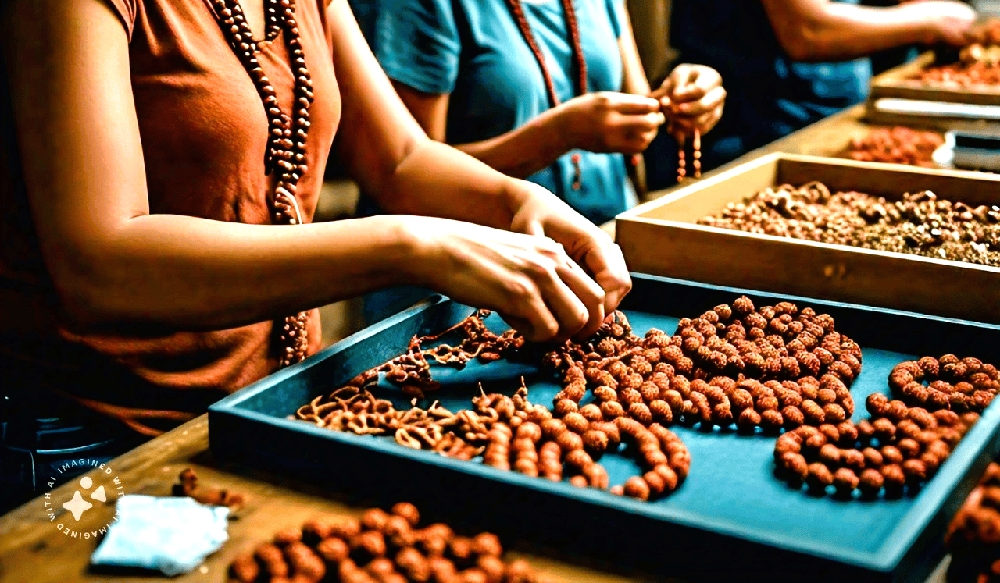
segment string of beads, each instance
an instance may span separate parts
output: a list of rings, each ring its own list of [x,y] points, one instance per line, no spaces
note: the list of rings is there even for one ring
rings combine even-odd
[[[214,14],[224,36],[251,79],[261,99],[268,122],[269,138],[264,164],[266,173],[275,177],[275,187],[272,199],[272,221],[276,224],[301,224],[304,220],[295,195],[299,181],[306,172],[306,145],[309,127],[310,106],[314,99],[312,79],[308,70],[295,15],[295,0],[268,0],[265,6],[266,22],[265,41],[275,40],[283,31],[294,79],[292,115],[281,110],[277,92],[271,83],[257,57],[262,44],[254,39],[239,0],[212,0]],[[285,318],[279,324],[279,365],[283,367],[302,361],[308,352],[307,324],[309,312],[300,312]]]

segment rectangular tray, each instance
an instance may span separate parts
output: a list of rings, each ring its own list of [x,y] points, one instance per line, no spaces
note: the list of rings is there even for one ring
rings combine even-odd
[[[957,200],[973,205],[1000,203],[1000,176],[987,173],[932,169],[777,153],[765,156],[678,190],[617,216],[616,227],[618,240],[630,270],[698,281],[871,305],[984,322],[1000,322],[1000,268],[912,255],[779,237],[699,225],[695,222],[767,187],[789,183],[797,186],[817,179],[833,190],[855,190],[896,200],[905,192],[934,191],[939,198]]]
[[[939,57],[931,50],[911,61],[883,73],[872,79],[866,107],[866,118],[874,123],[911,125],[917,123],[945,129],[980,130],[996,130],[998,123],[993,120],[976,119],[969,114],[975,111],[974,107],[968,112],[944,110],[936,111],[933,106],[921,106],[918,111],[908,113],[885,110],[875,105],[882,99],[900,99],[921,102],[936,102],[944,104],[960,104],[989,107],[1000,106],[1000,88],[956,89],[925,85],[908,79],[911,75],[936,62]]]
[[[405,350],[411,336],[439,331],[469,314],[471,309],[438,297],[354,335],[301,364],[279,372],[211,406],[209,414],[210,450],[218,459],[259,466],[303,478],[339,494],[381,504],[410,499],[432,518],[527,540],[575,557],[612,562],[616,568],[699,580],[767,577],[774,581],[923,581],[943,555],[943,529],[1000,447],[1000,408],[991,406],[922,491],[897,500],[837,501],[791,489],[773,475],[773,437],[674,427],[692,453],[691,475],[676,493],[654,502],[641,502],[590,489],[582,489],[405,448],[388,439],[339,433],[287,418],[300,405]],[[1000,327],[866,307],[722,287],[635,274],[633,290],[622,305],[637,335],[654,326],[672,334],[680,317],[693,316],[745,293],[759,306],[789,300],[834,316],[838,330],[862,344],[864,356],[863,370],[851,390],[858,405],[854,420],[865,417],[863,402],[870,392],[888,392],[886,380],[891,367],[904,359],[950,352],[994,362],[1000,360]],[[513,391],[524,375],[531,401],[548,405],[559,386],[533,368],[502,361],[488,365],[473,364],[464,370],[434,369],[444,388],[432,396],[453,410],[467,408],[481,381],[490,390]],[[616,484],[639,472],[631,461],[606,454],[602,461]],[[403,405],[397,390],[387,387],[378,393]],[[494,314],[487,323],[495,330],[507,328]]]

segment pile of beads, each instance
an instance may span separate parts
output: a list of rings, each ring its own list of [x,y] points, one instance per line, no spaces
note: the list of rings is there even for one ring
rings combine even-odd
[[[429,358],[438,364],[462,368],[474,358],[482,362],[492,362],[520,349],[525,340],[511,329],[499,336],[490,331],[482,321],[491,314],[489,310],[478,310],[473,314],[439,334],[420,337],[414,336],[405,353],[376,368],[367,371],[349,383],[358,386],[364,386],[376,381],[379,372],[385,373],[386,380],[400,387],[405,396],[422,400],[427,392],[439,389],[440,385],[431,378]],[[432,348],[424,348],[424,344],[437,341],[453,332],[460,332],[462,339],[458,345],[440,344]]]
[[[338,431],[347,431],[360,435],[393,435],[398,444],[415,449],[427,449],[449,457],[470,460],[482,452],[481,442],[485,440],[492,420],[483,418],[474,411],[464,410],[454,413],[435,402],[426,410],[415,405],[406,411],[396,409],[390,401],[376,398],[366,389],[353,386],[345,386],[326,396],[321,395],[297,410],[293,418],[314,423],[319,426]]]
[[[942,199],[930,191],[905,193],[897,200],[851,191],[832,192],[822,183],[814,181],[797,187],[788,184],[767,188],[737,203],[729,203],[723,211],[698,220],[698,224],[759,234],[794,238],[839,245],[846,245],[882,251],[916,254],[922,256],[996,266],[1000,266],[1000,205],[971,206],[962,202]]]
[[[679,320],[678,333],[671,337],[658,330],[651,330],[642,338],[632,335],[623,316],[604,331],[590,353],[579,347],[567,349],[560,355],[549,355],[547,363],[563,370],[564,389],[554,398],[553,415],[560,418],[578,412],[590,421],[612,421],[623,416],[647,425],[680,423],[727,427],[733,424],[748,431],[758,426],[768,430],[843,421],[852,414],[854,405],[848,388],[861,370],[861,349],[855,342],[835,331],[833,317],[785,302],[756,309],[750,299],[744,296],[729,304],[720,305],[699,317]],[[589,391],[594,396],[591,403],[580,405]]]
[[[934,151],[944,143],[944,137],[938,132],[916,130],[903,126],[896,126],[891,128],[877,128],[860,138],[852,138],[842,155],[842,157],[864,162],[878,162],[911,165],[925,167],[936,167],[933,157]]]
[[[991,463],[980,483],[969,496],[960,510],[952,520],[945,537],[945,543],[951,555],[947,578],[950,583],[995,583],[1000,580],[1000,465]]]
[[[839,496],[850,497],[857,488],[862,496],[873,497],[884,489],[886,496],[900,496],[906,486],[915,486],[929,480],[979,417],[976,413],[959,414],[945,409],[932,412],[920,407],[909,407],[904,403],[877,393],[869,396],[866,405],[870,418],[856,424],[848,420],[835,425],[823,424],[818,427],[804,426],[781,435],[775,443],[774,457],[782,475],[793,487],[800,487],[803,482],[816,493],[833,486]]]
[[[419,528],[420,513],[412,504],[398,503],[388,513],[379,509],[368,509],[360,519],[318,520],[306,522],[301,527],[276,533],[272,541],[261,544],[253,552],[236,556],[229,568],[230,580],[241,583],[279,582],[316,583],[323,581],[339,581],[343,583],[396,583],[419,582],[456,583],[533,583],[540,580],[529,564],[522,560],[506,561],[502,559],[503,549],[496,535],[484,532],[472,537],[459,536],[446,524],[438,523]]]
[[[896,365],[889,375],[889,385],[893,392],[908,403],[933,409],[949,409],[960,413],[968,411],[981,412],[990,404],[1000,389],[1000,373],[994,365],[984,363],[973,357],[959,358],[951,353],[938,358],[924,357],[916,361],[906,361]]]
[[[570,483],[578,487],[591,487],[606,490],[610,487],[608,472],[598,462],[605,453],[617,451],[622,443],[627,445],[625,453],[635,456],[643,470],[643,475],[631,477],[625,484],[611,487],[611,493],[647,500],[674,491],[686,477],[690,468],[690,455],[686,447],[674,433],[655,423],[647,427],[631,418],[619,417],[612,422],[599,419],[589,419],[579,412],[570,412],[558,420],[544,407],[528,404],[524,394],[519,393],[512,398],[497,394],[481,396],[475,400],[476,411],[485,417],[498,419],[492,424],[483,458],[483,464],[502,470],[513,470],[524,475],[561,482],[567,474]]]

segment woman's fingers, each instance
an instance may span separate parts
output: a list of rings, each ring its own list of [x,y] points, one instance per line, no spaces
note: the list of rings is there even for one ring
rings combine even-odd
[[[600,242],[595,241],[583,249],[576,259],[589,273],[593,274],[593,279],[604,291],[604,309],[605,315],[614,311],[627,293],[631,290],[632,282],[619,246],[611,242],[610,237],[606,237],[606,241]]]
[[[712,89],[696,101],[691,101],[678,104],[675,110],[678,115],[693,117],[699,116],[705,112],[714,110],[718,106],[724,103],[727,93],[723,87],[719,86]]]
[[[659,112],[660,104],[658,100],[651,97],[646,96],[622,93],[604,93],[598,95],[601,99],[601,105],[606,108],[623,115],[635,115],[652,114]]]
[[[557,272],[561,279],[581,302],[585,308],[587,319],[582,327],[569,335],[581,338],[586,338],[594,334],[599,328],[605,316],[604,308],[605,292],[573,259],[569,259]]]

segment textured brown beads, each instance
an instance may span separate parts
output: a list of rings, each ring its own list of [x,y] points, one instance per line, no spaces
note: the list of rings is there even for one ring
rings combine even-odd
[[[969,357],[960,359],[954,355],[949,354],[938,358],[924,357],[916,361],[906,361],[895,366],[889,375],[889,385],[893,393],[908,404],[923,407],[932,411],[947,409],[958,413],[971,412],[981,413],[992,401],[1000,389],[1000,373],[994,365],[982,363],[978,358]]]
[[[973,412],[962,418],[949,410],[940,415],[919,407],[908,407],[900,401],[894,401],[881,394],[872,394],[865,403],[871,418],[858,423],[843,421],[837,425],[823,424],[818,427],[804,426],[782,434],[775,443],[774,458],[784,478],[794,487],[804,483],[813,491],[824,492],[831,486],[838,496],[847,498],[859,490],[862,496],[873,497],[884,491],[886,496],[900,496],[907,485],[916,486],[930,479],[951,452],[958,440],[945,440],[946,436],[953,432],[960,439],[978,418]]]
[[[457,536],[448,525],[438,523],[419,529],[419,512],[410,503],[399,503],[389,513],[376,509],[367,510],[361,519],[312,520],[302,525],[301,529],[290,529],[276,534],[273,541],[261,544],[253,552],[238,555],[229,566],[229,580],[242,583],[280,582],[315,583],[329,580],[372,583],[396,583],[437,581],[459,583],[503,583],[516,581],[530,583],[538,580],[538,576],[524,560],[504,561],[502,545],[495,535],[484,532],[471,537]]]

